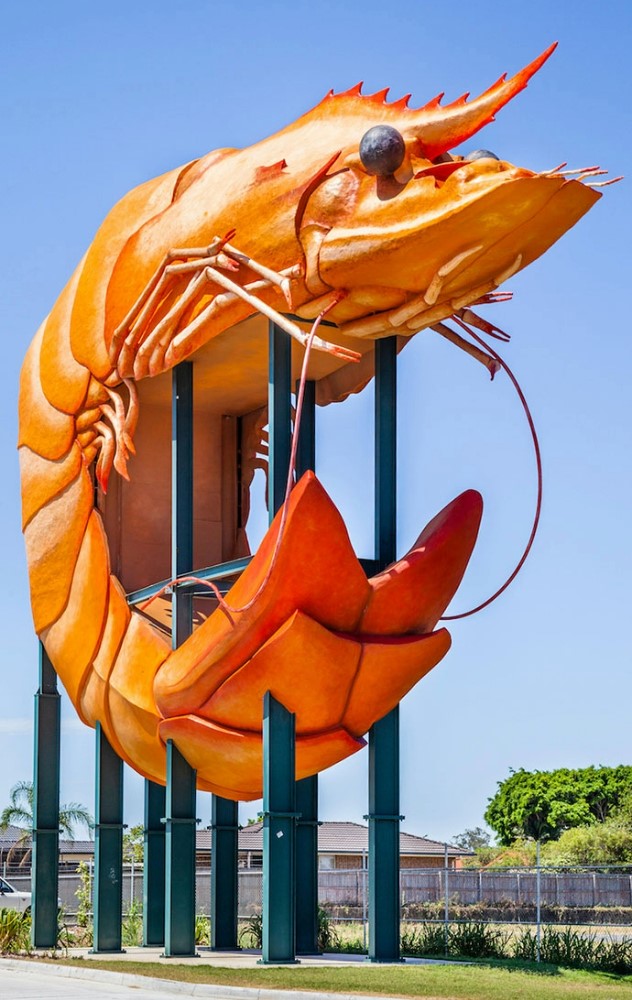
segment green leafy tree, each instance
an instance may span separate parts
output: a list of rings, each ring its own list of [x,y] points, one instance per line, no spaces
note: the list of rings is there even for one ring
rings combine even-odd
[[[573,769],[559,769],[548,772],[519,770],[511,772],[510,777],[499,783],[496,795],[490,800],[484,818],[497,835],[501,845],[509,846],[518,838],[530,838],[544,842],[558,839],[565,830],[601,822],[613,815],[632,792],[632,766]]]
[[[489,832],[479,826],[472,828],[467,828],[461,833],[452,838],[452,844],[460,849],[475,852],[485,848],[489,848],[491,844],[491,837]]]
[[[142,824],[137,824],[128,829],[123,835],[123,860],[128,863],[143,863],[144,834],[144,828]]]
[[[542,854],[542,860],[547,864],[563,866],[568,865],[591,865],[632,864],[632,831],[613,818],[600,823],[566,830],[557,841],[552,841],[545,845]]]
[[[34,789],[33,783],[29,781],[20,781],[10,791],[10,804],[0,813],[0,831],[6,830],[8,826],[15,826],[21,829],[21,833],[8,855],[9,860],[16,851],[25,849],[32,835],[33,823]],[[59,823],[62,836],[73,839],[76,826],[86,826],[90,838],[92,837],[93,817],[86,808],[78,803],[71,803],[60,806]],[[26,852],[23,861],[29,856]]]

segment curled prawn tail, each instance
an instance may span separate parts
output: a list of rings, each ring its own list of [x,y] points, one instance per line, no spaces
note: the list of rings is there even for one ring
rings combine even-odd
[[[119,403],[111,401],[112,393],[96,382],[85,367],[75,362],[59,332],[67,327],[63,324],[77,279],[76,275],[35,337],[22,369],[19,405],[20,427],[18,446],[22,480],[23,524],[35,627],[79,716],[88,726],[100,721],[113,748],[130,764],[141,759],[149,776],[164,781],[164,747],[158,736],[159,718],[152,692],[154,675],[171,650],[166,640],[148,622],[131,613],[121,585],[111,573],[108,546],[100,514],[94,507],[95,488],[89,465],[95,457],[104,464],[98,424],[109,418],[131,437],[136,413],[124,414]],[[56,357],[51,349],[51,332],[55,332]],[[129,409],[133,411],[136,399],[132,390]],[[75,412],[67,411],[74,395]]]

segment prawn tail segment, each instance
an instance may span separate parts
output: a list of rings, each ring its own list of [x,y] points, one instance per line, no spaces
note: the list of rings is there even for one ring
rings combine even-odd
[[[38,333],[26,357],[21,377],[19,452],[22,479],[23,521],[35,628],[77,712],[88,726],[100,722],[112,746],[130,765],[141,760],[147,775],[164,782],[164,746],[158,736],[159,717],[152,694],[154,675],[171,650],[167,641],[149,623],[130,612],[122,587],[110,571],[108,544],[99,512],[95,508],[95,485],[91,465],[119,464],[125,456],[125,428],[107,434],[98,425],[124,423],[126,415],[120,400],[114,405],[111,392],[77,364],[63,367],[61,378],[73,375],[78,406],[74,414],[63,411],[54,396],[56,381],[51,378],[45,340],[50,316]],[[106,451],[110,439],[114,446]]]

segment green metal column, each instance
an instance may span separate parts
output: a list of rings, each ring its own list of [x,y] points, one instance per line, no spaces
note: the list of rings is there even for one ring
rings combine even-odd
[[[269,429],[269,462],[268,497],[269,517],[271,521],[284,500],[291,449],[291,340],[288,334],[270,322],[269,329],[268,425]]]
[[[400,822],[399,787],[399,708],[397,707],[371,727],[369,738],[369,872],[369,960],[376,962],[400,961],[399,826]],[[376,341],[375,348],[375,554],[380,570],[396,559],[396,337]]]
[[[53,948],[57,945],[58,907],[59,811],[60,776],[60,697],[57,686],[57,676],[44,648],[40,643],[39,652],[39,686],[35,698],[34,733],[33,814],[32,877],[32,919],[31,940],[34,948]]]
[[[166,838],[166,882],[167,888],[165,904],[165,957],[195,956],[195,892],[196,772],[182,756],[172,740],[167,740]]]
[[[295,911],[296,907],[295,866],[295,825],[296,819],[295,796],[295,717],[267,691],[264,697],[263,724],[263,810],[263,933],[262,964],[295,964]]]
[[[165,912],[165,829],[164,820],[166,809],[165,787],[145,779],[144,816],[145,820],[144,833],[143,902],[143,946],[148,947],[164,946]]]
[[[122,952],[121,928],[122,920],[122,861],[123,839],[123,763],[110,745],[98,722],[96,726],[95,795],[95,857],[94,880],[94,923],[93,952]]]
[[[183,362],[172,370],[172,577],[190,574],[193,568],[193,366],[191,362]],[[172,643],[174,650],[192,634],[192,592],[186,588],[174,588],[172,598]]]
[[[296,808],[298,818],[296,832],[296,885],[301,888],[296,900],[296,952],[299,956],[318,953],[318,776],[314,775],[296,782]],[[315,470],[315,381],[306,381],[297,455],[297,480],[306,470]],[[296,392],[298,398],[298,384]]]
[[[195,879],[196,773],[170,739],[167,743],[167,776],[165,822],[165,957],[195,956]],[[193,366],[191,362],[183,362],[172,371],[172,577],[189,574],[193,568]],[[172,643],[174,650],[192,634],[192,594],[186,590],[174,587],[172,599]]]
[[[296,954],[301,955],[313,955],[318,953],[318,786],[318,776],[314,775],[296,782],[296,807],[297,817],[295,855],[295,881],[300,890],[296,896]]]
[[[238,803],[213,794],[212,802],[211,843],[211,949],[216,950],[234,950],[238,948],[238,873],[237,868],[238,846]]]
[[[264,828],[263,833],[263,937],[262,962],[295,962],[295,920],[296,906],[295,873],[295,770],[294,717],[267,692],[264,698],[263,739]],[[271,322],[269,326],[269,368],[268,393],[269,460],[268,503],[270,522],[281,505],[285,495],[291,448],[291,341],[289,336]]]

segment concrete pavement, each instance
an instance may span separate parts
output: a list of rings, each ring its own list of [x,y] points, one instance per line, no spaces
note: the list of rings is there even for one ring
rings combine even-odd
[[[160,1000],[181,1000],[185,997],[205,998],[209,1000],[375,1000],[374,996],[320,993],[296,990],[270,990],[261,988],[188,983],[181,983],[131,974],[90,968],[89,958],[104,958],[105,956],[91,956],[87,951],[75,949],[70,955],[89,960],[80,967],[13,958],[0,959],[0,999],[5,1000],[124,1000],[133,997],[140,1000],[151,995],[158,996]],[[200,957],[185,959],[161,959],[165,963],[204,964],[236,968],[253,967],[260,955],[255,952],[216,953],[200,949]],[[327,956],[301,957],[301,966],[284,966],[288,968],[343,966],[363,962],[364,956]],[[125,954],[111,957],[131,961],[159,961],[160,949],[130,948]],[[430,960],[408,959],[406,964],[442,964]]]

